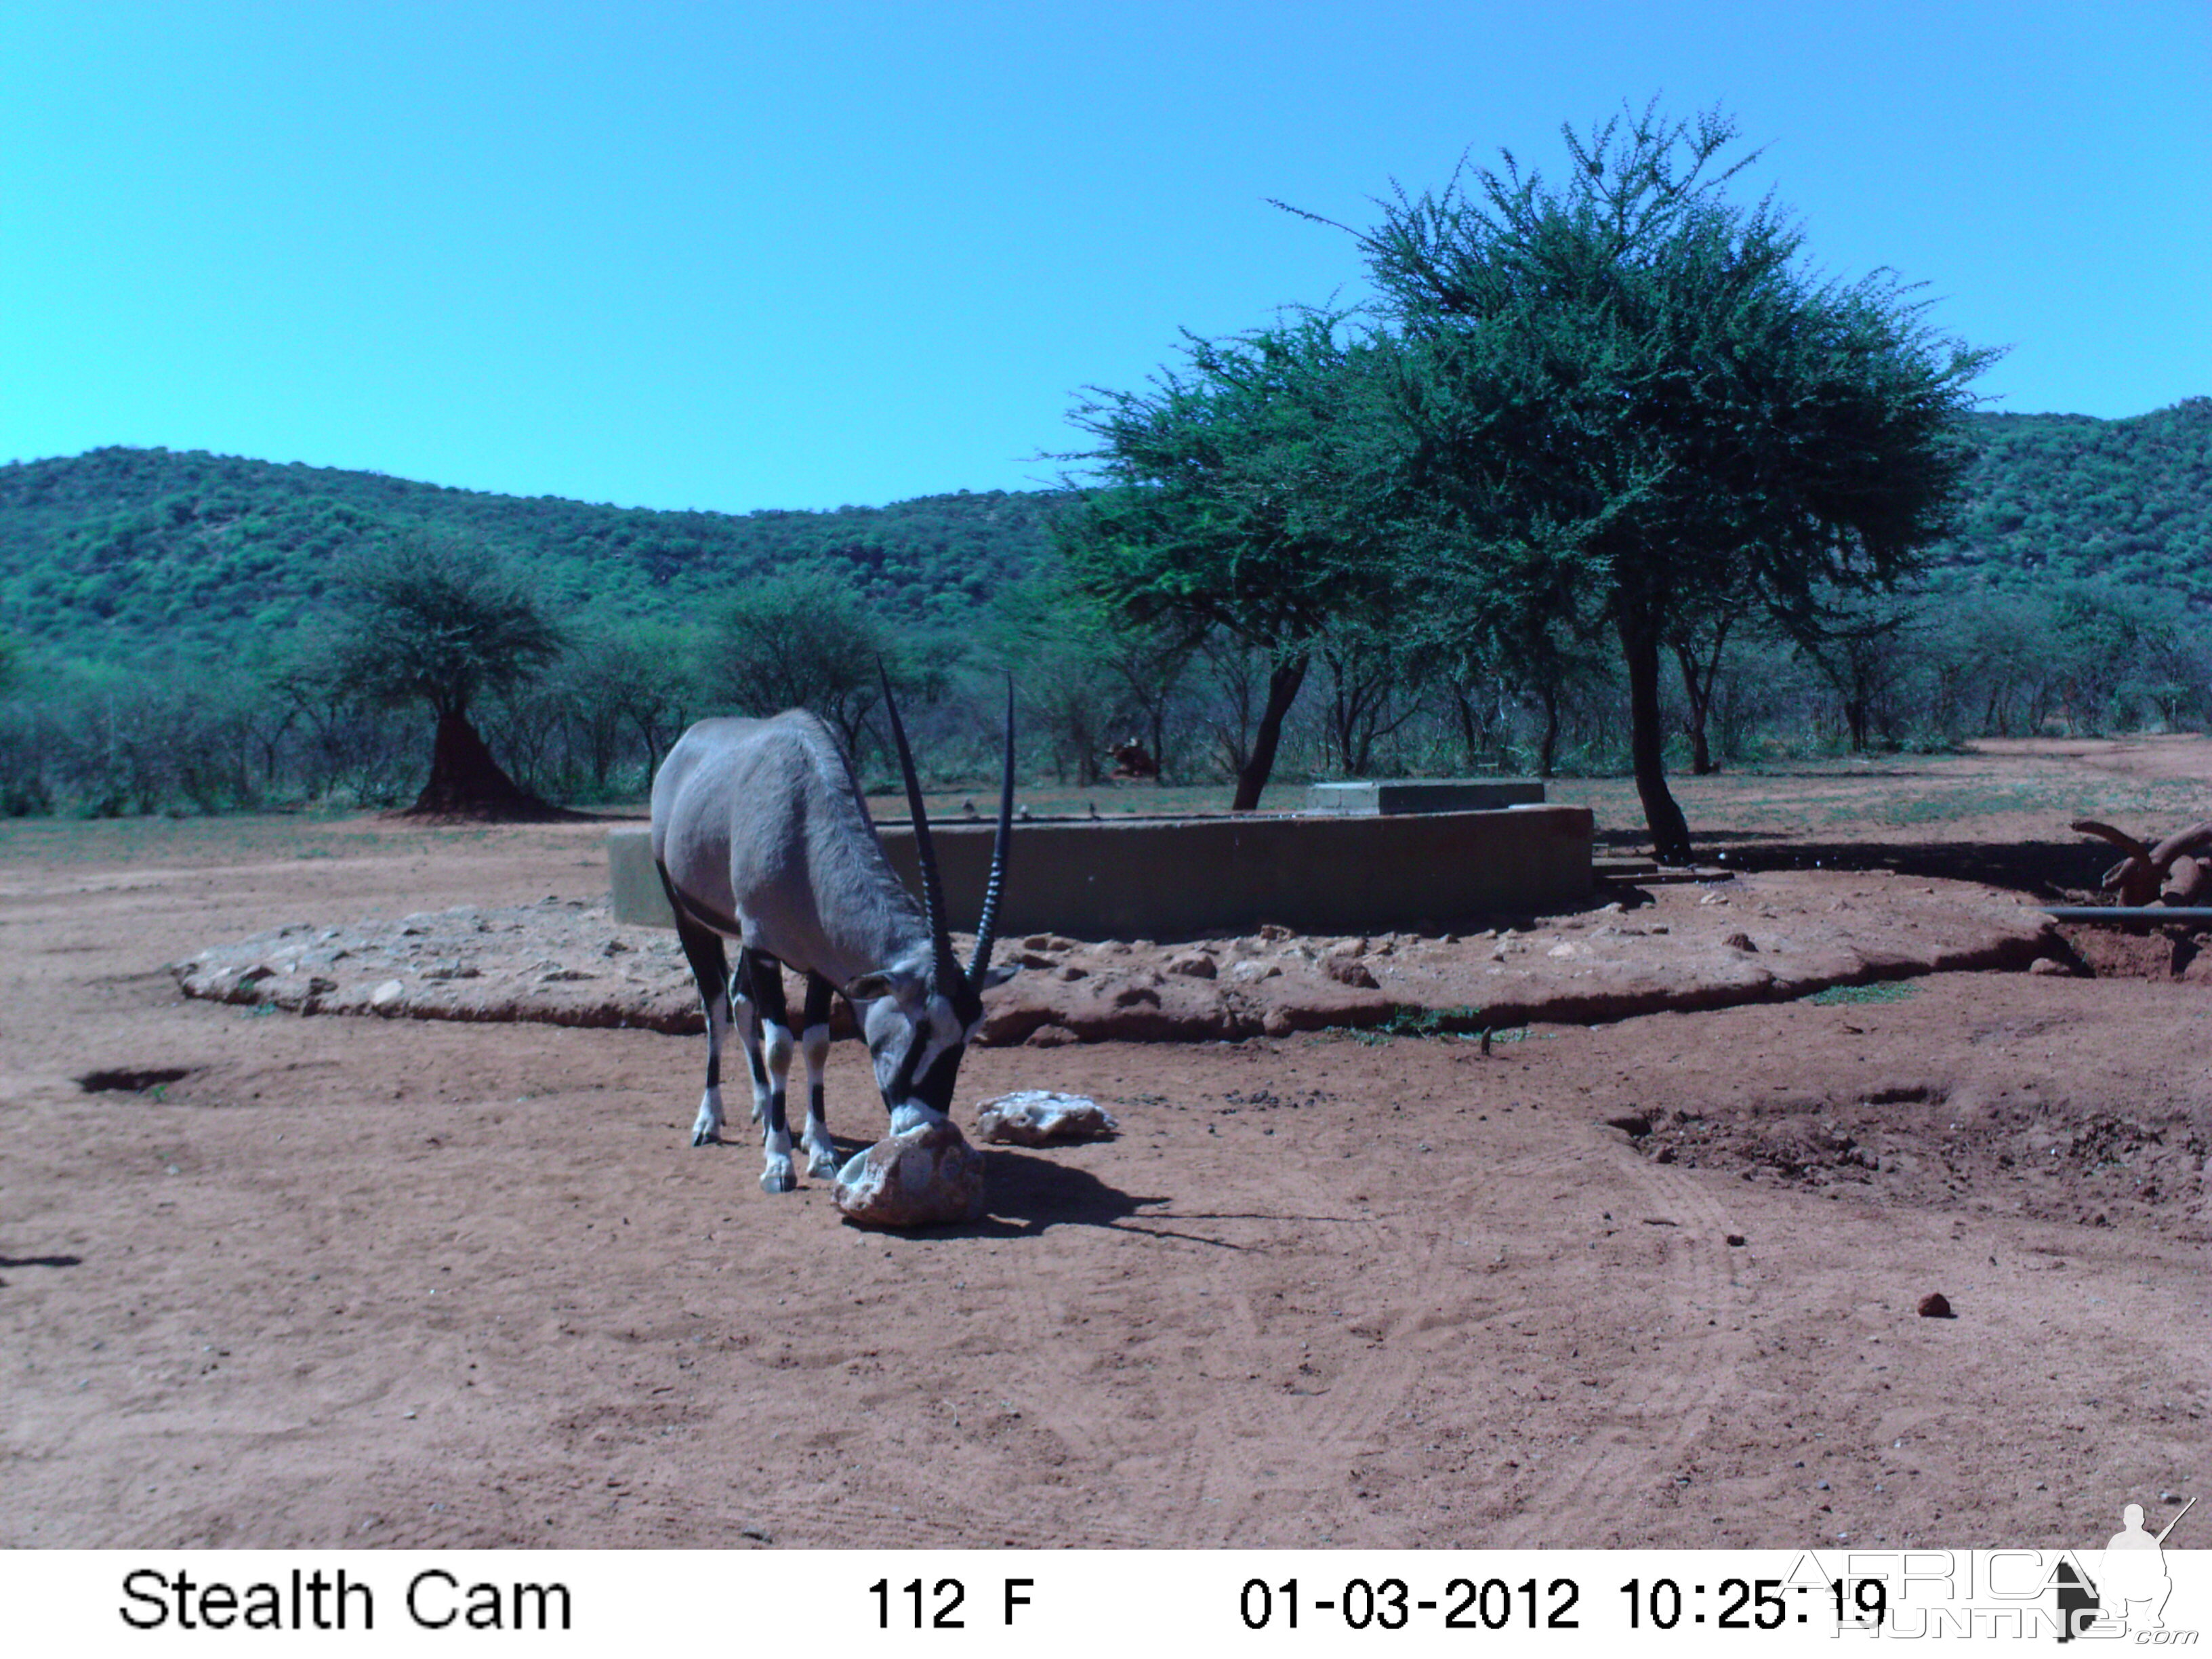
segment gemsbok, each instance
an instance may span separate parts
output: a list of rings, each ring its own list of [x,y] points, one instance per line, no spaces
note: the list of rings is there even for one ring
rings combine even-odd
[[[981,994],[1018,970],[990,964],[1012,820],[1013,690],[1008,685],[1005,766],[992,864],[970,964],[962,969],[952,950],[939,871],[911,751],[886,678],[884,695],[913,819],[923,901],[919,908],[886,858],[849,757],[823,720],[800,709],[764,719],[713,718],[691,726],[662,761],[652,790],[652,847],[705,1008],[708,1041],[706,1085],[691,1136],[694,1146],[715,1140],[724,1119],[719,1069],[725,1034],[734,1023],[753,1079],[755,1118],[763,1124],[765,1191],[787,1192],[795,1185],[785,1100],[793,1042],[781,974],[786,963],[807,976],[801,1045],[808,1073],[808,1113],[802,1138],[810,1176],[831,1178],[839,1166],[825,1121],[823,1079],[833,994],[845,995],[869,1050],[894,1134],[948,1116],[964,1047],[983,1017]],[[734,982],[724,951],[725,939],[740,946]]]

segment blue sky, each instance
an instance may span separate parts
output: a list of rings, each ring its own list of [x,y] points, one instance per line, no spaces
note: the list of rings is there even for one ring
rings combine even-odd
[[[1941,328],[2011,352],[1978,383],[1997,409],[2130,416],[2212,391],[2212,13],[2205,0],[2117,4],[820,4],[116,3],[13,0],[0,14],[0,461],[149,444],[377,471],[471,488],[664,507],[818,507],[1049,482],[1081,387],[1134,386],[1173,355],[1180,329],[1226,334],[1267,323],[1280,305],[1358,296],[1361,272],[1348,237],[1269,207],[1272,197],[1360,226],[1394,178],[1415,191],[1442,185],[1463,152],[1553,164],[1559,130],[1657,96],[1673,114],[1722,104],[1765,155],[1747,179],[1796,210],[1820,266],[1846,278],[1884,264],[1927,285]]]

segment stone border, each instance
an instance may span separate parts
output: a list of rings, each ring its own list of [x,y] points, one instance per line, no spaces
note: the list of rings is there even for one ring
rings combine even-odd
[[[1542,920],[1506,918],[1465,934],[1304,935],[1279,926],[1183,944],[1087,940],[1035,933],[1001,948],[1025,970],[992,999],[977,1040],[986,1043],[1235,1040],[1335,1027],[1474,1031],[1538,1023],[1587,1024],[1799,998],[1826,988],[1946,971],[2023,969],[2064,952],[2046,916],[2007,896],[1963,883],[1927,884],[1850,872],[1791,872],[1651,890],[1632,910],[1621,902]],[[204,951],[173,968],[184,994],[240,1006],[331,1014],[699,1031],[703,1024],[690,975],[671,932],[619,926],[605,905],[550,902],[505,910],[467,907],[336,927],[296,925]]]

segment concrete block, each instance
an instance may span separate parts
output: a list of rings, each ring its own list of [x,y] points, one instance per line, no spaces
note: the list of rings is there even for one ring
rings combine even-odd
[[[1373,781],[1318,783],[1309,786],[1306,811],[1365,816],[1498,810],[1517,805],[1544,804],[1547,787],[1541,780],[1492,778],[1488,779]]]
[[[1540,913],[1574,907],[1592,892],[1593,814],[1585,807],[1531,804],[1498,811],[1405,815],[1247,816],[1125,821],[1042,820],[1016,824],[999,927],[1001,939],[1047,931],[1081,939],[1167,939],[1247,931],[1270,921],[1307,933],[1364,933],[1486,913]],[[933,824],[952,927],[973,928],[988,877],[994,825],[965,822]],[[617,922],[673,927],[651,859],[647,830],[610,834]],[[920,890],[911,827],[895,821],[878,826],[888,858],[910,890]]]
[[[653,860],[649,827],[611,830],[608,836],[611,913],[617,925],[673,928],[676,922]]]

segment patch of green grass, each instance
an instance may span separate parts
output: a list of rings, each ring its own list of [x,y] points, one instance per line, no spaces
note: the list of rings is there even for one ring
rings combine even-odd
[[[1368,1046],[1380,1046],[1400,1037],[1426,1038],[1442,1037],[1464,1041],[1476,1041],[1489,1024],[1482,1010],[1466,1006],[1441,1009],[1399,1007],[1380,1025],[1364,1028],[1331,1028],[1328,1035],[1343,1035]],[[1492,1043],[1513,1042],[1527,1040],[1529,1034],[1526,1026],[1488,1030]]]
[[[1919,987],[1911,981],[1886,981],[1858,985],[1838,985],[1811,994],[1802,1000],[1815,1005],[1826,1006],[1835,1006],[1894,1003],[1907,1000],[1917,994]]]
[[[1419,1036],[1478,1032],[1488,1023],[1482,1009],[1463,1006],[1440,1009],[1401,1007],[1393,1011],[1391,1017],[1381,1029],[1393,1035]]]

